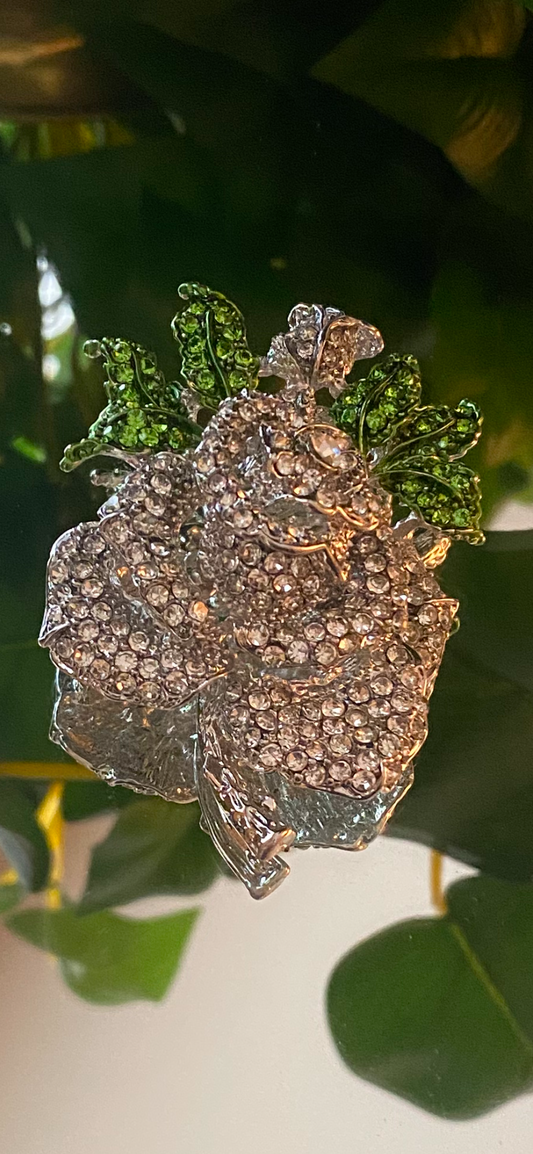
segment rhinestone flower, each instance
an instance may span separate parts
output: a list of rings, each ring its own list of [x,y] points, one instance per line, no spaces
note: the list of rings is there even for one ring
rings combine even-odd
[[[377,330],[336,310],[299,304],[290,314],[288,335],[276,338],[263,363],[248,350],[242,315],[221,295],[192,283],[179,290],[187,305],[172,323],[182,357],[182,384],[167,384],[152,354],[124,340],[91,341],[89,352],[106,361],[108,405],[82,442],[65,450],[63,469],[105,452],[117,458],[119,469],[92,478],[113,490],[94,523],[81,524],[58,539],[50,556],[46,609],[40,639],[59,670],[51,738],[106,780],[177,802],[200,801],[203,827],[254,898],[266,895],[289,873],[282,854],[293,844],[363,849],[382,828],[412,780],[414,758],[427,734],[427,706],[458,605],[443,594],[433,574],[453,537],[480,540],[478,479],[457,460],[479,437],[481,417],[474,405],[463,400],[455,409],[421,406],[419,369],[413,357],[390,357],[354,386],[345,381],[355,359],[376,355],[384,345]],[[275,373],[287,382],[275,395],[258,389],[258,377]],[[314,391],[327,385],[336,400],[330,410],[317,405]]]

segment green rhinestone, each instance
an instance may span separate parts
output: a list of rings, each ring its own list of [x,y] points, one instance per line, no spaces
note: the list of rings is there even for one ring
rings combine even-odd
[[[121,364],[115,368],[114,373],[115,382],[127,384],[132,382],[134,378],[134,370],[129,365]]]
[[[229,375],[229,382],[230,386],[233,390],[238,391],[243,388],[245,388],[248,383],[248,379],[245,373],[235,370],[233,370]]]
[[[468,434],[473,431],[473,423],[465,419],[462,419],[457,422],[456,428],[459,433]]]
[[[136,430],[125,427],[120,433],[118,439],[120,444],[126,447],[135,447],[138,442],[138,435]]]
[[[223,339],[218,341],[216,347],[216,353],[218,357],[222,360],[226,360],[232,355],[233,351],[233,346],[231,342]]]
[[[147,446],[156,446],[159,442],[159,435],[156,428],[145,428],[139,433],[139,438],[142,443]]]
[[[168,438],[168,443],[172,448],[181,449],[185,443],[185,437],[182,431],[178,428],[174,428],[170,430]]]
[[[145,417],[143,413],[137,410],[129,412],[127,419],[127,423],[128,427],[135,429],[140,429],[144,427],[145,423]]]
[[[188,313],[184,313],[179,320],[179,328],[181,332],[187,335],[194,333],[199,327],[199,321],[193,314],[192,316]]]
[[[131,348],[126,342],[118,340],[111,345],[110,350],[115,360],[122,362],[129,360],[131,353]]]
[[[455,511],[453,515],[453,522],[456,526],[461,527],[468,527],[471,519],[468,510],[464,508],[460,508]]]
[[[209,391],[214,387],[216,379],[214,373],[208,370],[202,370],[198,375],[196,381],[197,386],[200,390]]]
[[[188,308],[188,312],[194,315],[199,316],[203,316],[205,311],[205,306],[202,302],[198,301],[194,301]]]
[[[230,323],[233,319],[233,314],[231,309],[226,305],[219,305],[214,310],[214,316],[216,321],[220,324]]]
[[[187,360],[191,368],[201,368],[207,364],[207,360],[204,348],[203,347],[192,352],[187,349]]]
[[[233,341],[237,340],[242,337],[243,331],[243,326],[236,321],[232,323],[225,325],[222,331],[223,337]]]
[[[243,367],[249,367],[253,365],[255,360],[254,356],[250,352],[250,351],[244,348],[245,349],[238,349],[235,354],[235,360],[237,364]]]

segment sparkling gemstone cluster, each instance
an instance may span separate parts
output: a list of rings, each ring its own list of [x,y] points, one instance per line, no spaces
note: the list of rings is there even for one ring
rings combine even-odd
[[[153,356],[135,344],[107,339],[90,345],[89,354],[105,357],[108,404],[83,441],[66,449],[63,469],[104,451],[118,459],[121,468],[92,477],[113,490],[93,522],[73,527],[54,544],[49,562],[46,609],[40,638],[60,671],[51,737],[107,780],[180,802],[199,799],[203,825],[223,857],[256,898],[269,893],[289,872],[280,855],[292,845],[364,848],[383,827],[413,779],[413,760],[426,737],[428,704],[458,605],[441,591],[434,573],[454,535],[481,540],[478,478],[457,461],[479,437],[482,417],[474,404],[463,400],[455,409],[422,407],[420,375],[415,358],[392,356],[353,386],[344,380],[354,360],[377,355],[383,344],[379,331],[335,309],[299,304],[261,362],[248,349],[242,314],[220,294],[193,282],[179,289],[186,304],[172,324],[182,357],[182,384],[167,384]],[[335,400],[331,409],[320,406],[315,395],[326,387]],[[274,374],[286,383],[269,392],[258,380]],[[409,515],[396,521],[398,505]]]

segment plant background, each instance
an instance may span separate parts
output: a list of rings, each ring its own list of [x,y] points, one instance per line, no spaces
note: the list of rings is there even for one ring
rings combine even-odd
[[[283,0],[81,4],[25,2],[0,15],[0,534],[0,831],[6,1027],[26,1023],[16,1046],[22,1111],[24,1061],[37,1062],[43,1092],[21,1128],[20,1149],[36,1148],[42,1111],[47,1154],[75,1123],[60,1120],[60,1078],[43,1077],[44,1047],[56,1012],[93,1034],[90,1059],[55,1035],[45,1068],[74,1069],[104,1094],[119,1082],[128,1128],[117,1137],[93,1116],[77,1082],[85,1120],[73,1147],[81,1154],[99,1139],[117,1151],[142,1139],[133,1119],[159,1117],[161,1149],[186,1148],[270,1149],[271,1136],[292,1125],[295,1147],[322,1151],[330,1132],[380,1148],[405,1123],[436,1148],[461,1150],[468,1134],[496,1150],[510,1110],[518,1150],[533,1076],[533,889],[532,639],[533,289],[532,20],[525,5],[508,0],[394,0],[324,5]],[[34,644],[42,609],[44,566],[51,543],[67,526],[93,515],[98,500],[82,471],[65,479],[56,468],[63,445],[83,434],[103,401],[98,372],[79,355],[83,338],[111,332],[154,346],[171,377],[177,366],[169,325],[180,280],[204,280],[236,299],[247,317],[252,347],[262,351],[296,299],[332,302],[379,325],[390,349],[416,353],[422,364],[428,400],[477,399],[485,411],[485,434],[475,452],[491,531],[482,550],[456,546],[443,572],[444,585],[461,598],[462,631],[451,641],[431,710],[431,734],[418,763],[416,785],[395,816],[388,838],[361,860],[342,855],[301,854],[283,894],[254,909],[221,872],[192,807],[183,809],[102,786],[67,762],[47,738],[52,676],[49,658]],[[423,845],[445,853],[473,878],[437,900],[432,920],[388,931],[403,918],[428,915],[427,854]],[[247,1082],[248,1123],[226,1110],[241,1077]],[[116,1033],[120,1015],[129,1015],[131,1048]],[[147,1009],[171,989],[177,1010]],[[269,1129],[261,1119],[276,1101],[286,1104]],[[33,997],[40,1029],[32,1032],[24,1007]],[[448,1121],[482,1116],[509,1100],[513,1103],[480,1123]],[[65,818],[70,857],[60,866]],[[228,1128],[218,1141],[217,1102]],[[194,1046],[195,1006],[205,1001]],[[100,1008],[72,1007],[72,993]],[[321,1061],[330,1070],[321,1104]],[[187,943],[183,972],[171,985]]]

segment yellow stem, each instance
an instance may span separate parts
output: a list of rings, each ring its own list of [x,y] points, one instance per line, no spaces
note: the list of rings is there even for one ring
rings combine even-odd
[[[94,773],[88,769],[73,762],[68,763],[24,762],[0,762],[0,777],[4,776],[39,779],[53,779],[58,782],[86,780],[96,781],[97,779]]]
[[[430,860],[430,892],[432,905],[439,914],[444,915],[447,913],[447,905],[443,885],[443,870],[444,856],[439,852],[432,849]]]
[[[64,782],[56,781],[51,784],[36,812],[37,821],[45,836],[51,856],[51,861],[46,892],[46,903],[49,909],[59,909],[61,905],[61,885],[64,869],[64,822],[62,808],[62,802],[64,790]]]

